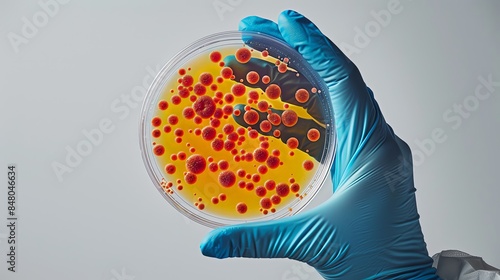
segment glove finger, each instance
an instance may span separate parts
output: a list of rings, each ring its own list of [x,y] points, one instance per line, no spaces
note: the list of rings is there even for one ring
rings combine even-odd
[[[245,63],[241,63],[236,60],[235,56],[227,56],[224,60],[225,65],[231,68],[236,81],[239,81],[248,87],[261,89],[264,93],[269,85],[275,84],[279,86],[281,90],[280,99],[284,102],[304,108],[314,119],[321,123],[325,123],[324,115],[319,109],[323,107],[318,94],[311,94],[312,84],[302,75],[297,76],[297,72],[289,70],[283,73],[279,72],[277,67],[274,63],[256,58],[253,58],[249,61]],[[249,83],[246,76],[250,71],[254,71],[260,74],[261,79],[256,83]],[[307,91],[307,100],[298,101],[296,95],[296,91],[303,90]],[[267,75],[270,79],[269,83],[264,83],[261,78]]]
[[[294,11],[289,10],[283,12],[279,15],[278,22],[279,29],[282,36],[287,43],[301,54],[304,58],[324,80],[329,87],[339,84],[350,78],[350,74],[355,70],[355,65],[344,55],[340,49],[323,34],[312,22],[302,15]],[[330,92],[330,94],[335,94],[335,92]]]
[[[241,20],[238,27],[239,31],[248,31],[251,33],[244,33],[242,36],[242,40],[248,45],[257,50],[261,51],[268,50],[269,54],[273,57],[277,57],[278,54],[274,51],[277,49],[271,46],[272,42],[267,41],[263,44],[258,36],[256,37],[252,36],[251,32],[257,32],[269,35],[280,41],[285,42],[283,39],[276,23],[267,19],[255,16],[250,16]]]
[[[303,213],[298,215],[277,220],[271,221],[250,223],[224,227],[216,229],[209,233],[201,243],[200,248],[203,255],[222,259],[235,257],[258,258],[287,258],[305,262],[309,262],[318,258],[325,246],[328,246],[325,239],[332,239],[337,235],[331,227],[325,226],[321,219],[316,216],[307,213]]]
[[[333,169],[333,182],[337,187],[351,172],[350,167],[352,163],[362,159],[358,158],[359,151],[367,144],[374,131],[382,131],[386,128],[385,121],[371,93],[365,84],[358,69],[341,51],[336,45],[332,42],[310,21],[302,15],[294,11],[285,11],[280,14],[278,21],[279,29],[285,41],[300,53],[325,82],[328,88],[333,107],[338,144]]]
[[[280,140],[286,144],[292,138],[297,139],[298,143],[296,148],[308,154],[313,157],[320,163],[323,152],[323,148],[325,140],[325,128],[320,125],[312,119],[307,119],[299,117],[296,124],[292,126],[285,126],[281,120],[275,122],[273,119],[274,125],[270,121],[270,113],[266,112],[262,112],[252,109],[251,110],[257,112],[259,117],[258,122],[252,125],[248,124],[245,118],[245,105],[241,104],[234,105],[234,110],[238,110],[242,113],[237,116],[233,114],[234,120],[242,127],[250,127],[262,135],[273,137]],[[271,114],[276,114],[273,116],[280,119],[284,111],[272,108],[269,108]],[[308,136],[307,130],[317,134]]]
[[[240,22],[238,28],[241,31],[247,31],[264,33],[282,41],[284,40],[280,32],[277,24],[273,21],[256,16],[248,16],[250,17],[243,18]]]

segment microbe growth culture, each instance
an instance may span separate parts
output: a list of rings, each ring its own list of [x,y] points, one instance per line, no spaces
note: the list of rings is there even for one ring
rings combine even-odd
[[[153,83],[144,102],[141,118],[141,149],[149,174],[164,197],[182,213],[196,221],[211,227],[242,222],[268,220],[291,215],[303,208],[321,186],[332,163],[334,151],[333,115],[325,87],[301,57],[292,49],[266,35],[231,32],[207,37],[192,45],[163,68]]]

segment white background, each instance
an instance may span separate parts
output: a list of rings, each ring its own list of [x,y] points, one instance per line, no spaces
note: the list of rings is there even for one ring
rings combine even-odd
[[[500,86],[495,86],[487,98],[479,101],[474,95],[480,76],[500,83],[499,1],[419,1],[401,0],[397,13],[393,13],[387,24],[376,23],[373,13],[386,10],[389,0],[373,1],[264,1],[260,0],[120,1],[25,1],[1,0],[0,8],[0,171],[0,244],[0,279],[101,279],[105,280],[188,279],[320,279],[318,274],[297,262],[286,260],[218,260],[202,257],[198,244],[209,229],[187,220],[166,203],[152,184],[143,165],[138,143],[138,123],[140,103],[132,98],[152,81],[153,72],[190,42],[212,33],[236,29],[240,19],[249,14],[275,19],[283,9],[295,9],[313,20],[326,35],[339,45],[351,44],[358,52],[349,54],[372,89],[387,120],[420,157],[415,164],[415,180],[421,222],[430,255],[445,249],[458,249],[483,257],[490,265],[500,266],[499,214],[500,102]],[[18,171],[17,273],[7,272],[7,212],[6,167],[16,163]],[[74,149],[86,139],[83,132],[96,130],[103,121],[110,121],[113,129],[92,147],[91,152],[58,178],[53,166],[56,162],[66,165],[67,149]],[[423,149],[418,143],[432,136],[434,129],[441,129],[447,139]],[[470,109],[464,118],[453,112],[454,122],[443,118],[443,114],[465,101]],[[324,200],[330,195],[331,185],[326,185],[316,201]],[[44,10],[42,3],[57,3]],[[360,33],[369,34],[362,43]],[[127,111],[117,112],[116,105]]]

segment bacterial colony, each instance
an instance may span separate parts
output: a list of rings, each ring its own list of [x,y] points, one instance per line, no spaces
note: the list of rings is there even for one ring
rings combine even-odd
[[[313,144],[323,137],[321,129],[324,125],[314,119],[305,108],[312,96],[320,93],[314,88],[300,88],[293,92],[283,92],[279,77],[286,74],[298,78],[301,74],[295,70],[286,57],[272,57],[267,50],[259,51],[244,45],[239,47],[223,47],[198,55],[176,70],[175,75],[170,78],[156,104],[153,116],[150,121],[152,148],[155,159],[163,174],[161,186],[165,194],[183,199],[195,210],[230,219],[247,219],[272,214],[283,209],[292,210],[289,205],[293,202],[306,196],[309,184],[319,165],[318,159],[310,155],[308,149],[299,149],[301,140]],[[225,61],[229,56],[244,66],[251,60],[263,61],[274,67],[273,76],[261,69],[246,69],[244,77],[236,78],[233,70]],[[297,127],[301,119],[315,121],[317,127]],[[295,136],[285,133],[288,129],[302,132]],[[294,102],[284,102],[286,94]],[[288,135],[285,140],[282,135]]]

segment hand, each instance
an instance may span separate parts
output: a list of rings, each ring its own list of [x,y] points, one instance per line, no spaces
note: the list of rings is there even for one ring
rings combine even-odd
[[[258,31],[269,34],[286,42],[303,56],[326,83],[332,101],[337,137],[336,155],[331,171],[334,188],[332,197],[321,205],[309,211],[278,220],[223,227],[212,231],[201,244],[201,250],[204,255],[218,258],[239,257],[262,258],[289,258],[308,263],[327,279],[341,278],[354,279],[370,278],[409,279],[438,279],[432,266],[432,260],[428,255],[419,222],[414,192],[411,153],[407,144],[397,137],[384,119],[370,89],[365,84],[356,66],[326,37],[305,17],[293,11],[285,11],[278,17],[278,24],[258,17],[247,17],[240,22],[240,30]]]

